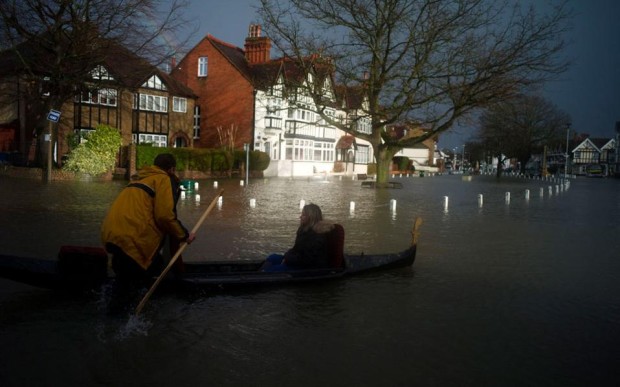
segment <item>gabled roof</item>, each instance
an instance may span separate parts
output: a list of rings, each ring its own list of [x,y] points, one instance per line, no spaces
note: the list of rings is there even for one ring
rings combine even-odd
[[[151,76],[156,75],[166,84],[169,93],[173,95],[194,98],[196,97],[195,93],[189,88],[149,63],[126,48],[119,45],[110,46],[108,53],[104,59],[103,64],[114,77],[118,80],[120,84],[130,88],[137,89],[141,87]]]
[[[356,86],[336,85],[335,88],[337,98],[340,103],[348,109],[357,110],[362,109],[364,101],[366,97],[364,87],[360,85]]]
[[[587,138],[577,145],[572,151],[573,152],[577,151],[581,149],[585,149],[594,148],[597,152],[601,152],[604,149],[610,149],[615,147],[615,142],[613,139],[603,138]]]
[[[251,82],[252,78],[250,67],[246,59],[245,54],[243,50],[231,44],[222,41],[209,34],[206,38],[241,74],[243,76]]]
[[[263,62],[250,64],[247,59],[244,50],[208,34],[203,40],[207,40],[238,72],[252,84],[254,88],[263,90],[276,84],[281,76],[286,86],[291,87],[303,84],[306,80],[306,70],[290,58],[276,58]],[[312,74],[317,82],[323,82],[328,78],[333,82],[333,65],[330,60],[316,55],[306,58],[312,66]],[[354,87],[347,90],[340,88],[341,92],[334,90],[337,102],[345,103],[350,109],[360,109],[365,98],[362,87]]]
[[[615,139],[599,139],[603,141],[606,140],[608,140],[602,144],[604,145],[599,146],[600,149],[603,150],[615,149],[616,147]]]
[[[151,76],[156,75],[165,83],[170,94],[193,98],[197,96],[187,87],[123,46],[105,39],[101,39],[98,53],[99,59],[93,58],[91,71],[97,65],[101,65],[108,70],[118,84],[131,89],[139,89]],[[28,63],[30,69],[36,76],[44,76],[50,73],[49,67],[53,60],[51,53],[44,51],[42,47],[32,42],[25,42],[12,49],[0,53],[0,75],[15,75],[22,74],[28,69],[19,56],[38,59]],[[83,62],[76,61],[76,66],[83,65]],[[70,62],[67,66],[71,66]]]
[[[258,89],[265,89],[270,86],[274,85],[278,82],[278,78],[282,75],[283,77],[283,65],[282,61],[274,60],[268,62],[252,65],[251,69],[252,73],[252,77],[254,86]]]

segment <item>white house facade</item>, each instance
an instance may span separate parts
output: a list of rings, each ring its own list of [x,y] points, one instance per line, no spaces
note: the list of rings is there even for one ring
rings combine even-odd
[[[339,101],[330,78],[322,80],[312,74],[306,76],[302,87],[296,87],[284,61],[271,81],[258,86],[255,95],[254,124],[254,149],[268,153],[271,160],[269,167],[264,172],[265,176],[297,177],[321,174],[343,174],[347,175],[367,173],[367,164],[373,162],[372,148],[368,142],[352,136],[330,124],[319,114],[313,100],[304,90],[311,86],[306,82],[323,82],[324,95],[330,102],[330,106],[324,109],[324,114],[336,121],[343,122],[354,119],[351,113],[347,114],[346,103]],[[368,119],[357,119],[356,128],[367,133],[371,131]]]

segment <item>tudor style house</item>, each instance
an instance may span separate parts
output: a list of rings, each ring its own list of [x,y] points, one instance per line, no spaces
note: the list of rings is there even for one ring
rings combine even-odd
[[[62,106],[58,123],[58,135],[53,147],[54,162],[59,166],[63,155],[69,151],[69,134],[75,133],[81,138],[84,133],[95,129],[98,125],[103,124],[118,128],[121,134],[123,145],[151,143],[155,146],[187,147],[193,145],[195,94],[187,87],[123,47],[112,46],[104,59],[91,70],[91,79],[82,92],[77,92],[74,99],[66,101]],[[36,127],[37,121],[32,119],[31,102],[25,92],[27,79],[19,69],[19,63],[13,50],[1,53],[0,66],[0,88],[4,91],[0,107],[0,123],[5,141],[2,148],[22,154],[24,165],[34,161],[36,142],[42,147],[43,129]],[[38,76],[45,80],[45,72]]]
[[[601,174],[605,176],[614,174],[617,160],[616,157],[617,145],[615,139],[603,138],[586,138],[577,144],[572,151],[572,173],[578,175],[589,175],[588,169],[595,165],[600,167]]]
[[[201,130],[195,130],[194,146],[209,147],[232,146],[239,149],[245,144],[249,144],[251,149],[263,151],[269,154],[271,161],[269,168],[265,171],[265,176],[309,176],[317,173],[342,172],[350,174],[367,172],[367,164],[373,161],[372,149],[367,142],[349,135],[326,122],[316,111],[313,100],[302,91],[308,82],[318,83],[332,103],[325,111],[326,115],[342,121],[356,120],[357,130],[370,132],[370,123],[355,116],[365,101],[356,91],[336,87],[330,73],[316,67],[311,74],[305,74],[291,61],[284,59],[270,59],[271,41],[261,35],[260,25],[251,25],[243,50],[207,34],[172,70],[171,76],[190,87],[199,97],[194,116]]]

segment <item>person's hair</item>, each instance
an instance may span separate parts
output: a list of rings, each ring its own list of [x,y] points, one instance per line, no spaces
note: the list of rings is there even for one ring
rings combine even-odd
[[[300,227],[304,230],[307,230],[313,227],[317,223],[323,220],[322,212],[319,206],[315,204],[311,203],[304,206],[302,210],[307,216],[307,222]]]
[[[166,171],[171,168],[176,167],[176,160],[174,156],[172,154],[168,153],[161,153],[156,156],[154,160],[154,165]]]

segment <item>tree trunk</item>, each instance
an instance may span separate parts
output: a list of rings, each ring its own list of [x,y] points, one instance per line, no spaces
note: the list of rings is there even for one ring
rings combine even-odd
[[[400,150],[382,146],[379,146],[376,154],[375,154],[377,174],[377,178],[376,183],[377,187],[386,187],[389,180],[390,174],[390,169],[394,155]]]
[[[498,153],[497,158],[498,162],[497,163],[497,170],[496,177],[499,178],[501,177],[503,170],[503,163],[502,154],[500,153]]]

